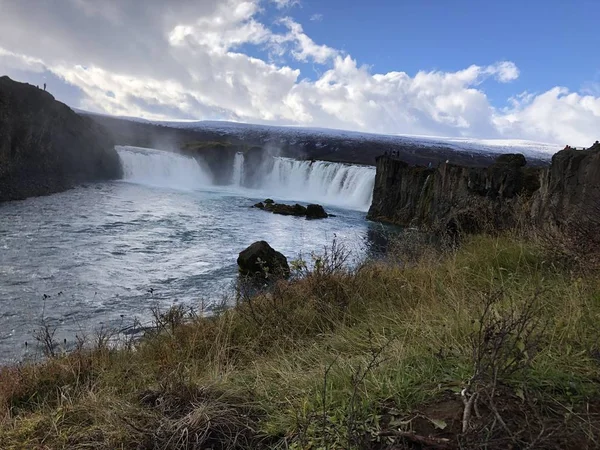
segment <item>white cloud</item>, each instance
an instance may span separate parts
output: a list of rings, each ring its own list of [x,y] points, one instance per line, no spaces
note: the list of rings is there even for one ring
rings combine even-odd
[[[270,0],[280,9],[287,8],[298,5],[300,4],[300,0]]]
[[[520,72],[516,65],[512,62],[508,61],[503,61],[495,64],[487,68],[487,73],[494,75],[496,79],[500,82],[505,83],[516,80],[519,76]]]
[[[320,13],[315,13],[317,14],[313,14],[310,18],[310,22],[311,21],[319,22],[322,21],[324,16]]]
[[[541,93],[523,93],[510,99],[506,109],[494,108],[482,88],[484,79],[505,84],[518,78],[519,70],[513,62],[502,61],[486,66],[473,65],[455,72],[421,71],[413,75],[400,71],[374,74],[369,66],[359,64],[351,55],[314,41],[290,16],[276,22],[286,28],[278,33],[263,18],[261,0],[208,0],[175,4],[158,0],[147,0],[145,9],[140,9],[137,0],[70,0],[55,4],[57,8],[45,9],[35,0],[0,0],[0,73],[37,73],[47,70],[82,92],[74,106],[115,114],[159,119],[174,118],[214,118],[265,123],[296,124],[380,132],[448,136],[523,138],[575,145],[587,145],[596,139],[600,125],[600,97],[592,92],[585,95],[557,87]],[[309,62],[321,66],[322,72],[314,80],[303,78],[293,61]],[[248,44],[277,56],[277,64],[244,53]],[[272,0],[282,7],[294,5],[292,1]],[[44,39],[39,39],[34,30],[44,30]],[[290,57],[290,66],[284,63],[286,57]]]
[[[600,128],[600,97],[575,93],[563,87],[555,87],[539,95],[526,94],[512,101],[512,108],[506,110],[494,117],[494,122],[498,129],[505,134],[515,135],[529,139],[537,139],[541,136],[548,141],[579,146],[587,146],[597,139]]]
[[[303,31],[303,27],[289,17],[281,19],[281,23],[288,27],[289,33],[285,39],[296,43],[295,48],[292,52],[292,54],[298,61],[306,61],[310,59],[322,65],[340,53],[332,48],[325,45],[318,45],[308,36]]]

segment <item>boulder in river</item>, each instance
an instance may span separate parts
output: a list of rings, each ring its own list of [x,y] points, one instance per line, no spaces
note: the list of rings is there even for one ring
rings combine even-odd
[[[329,216],[321,205],[317,204],[309,204],[306,208],[306,218],[309,219],[317,219],[326,218]]]
[[[326,218],[331,215],[327,214],[322,206],[317,204],[311,204],[305,207],[305,206],[298,204],[291,205],[282,203],[277,203],[270,199],[266,199],[265,201],[254,204],[253,207],[276,214],[304,217],[308,219],[317,219]]]
[[[265,241],[257,241],[241,252],[237,260],[240,273],[247,276],[274,277],[278,278],[283,277],[287,278],[290,274],[290,270],[287,259],[283,254],[275,250]]]

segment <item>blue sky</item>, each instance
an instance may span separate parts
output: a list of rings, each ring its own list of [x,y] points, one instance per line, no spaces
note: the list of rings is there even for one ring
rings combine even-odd
[[[600,1],[594,0],[491,0],[440,0],[398,1],[382,0],[360,1],[330,0],[326,1],[303,0],[302,7],[294,7],[294,14],[304,26],[305,30],[314,40],[349,52],[362,64],[371,65],[374,71],[383,73],[400,69],[412,75],[421,70],[456,71],[474,64],[485,65],[498,60],[510,60],[518,66],[521,72],[519,79],[508,85],[490,84],[486,91],[490,97],[502,104],[509,96],[524,91],[545,91],[557,85],[577,90],[591,83],[600,83],[600,58],[597,54],[600,48],[600,34],[597,29],[600,18]],[[322,20],[313,22],[309,19],[316,14],[322,14]],[[278,11],[270,9],[270,13],[276,15]]]
[[[600,40],[596,22],[600,16],[600,1],[514,0],[497,1],[453,0],[388,1],[296,0],[170,0],[65,0],[53,4],[30,0],[0,0],[0,72],[37,85],[47,81],[54,96],[72,106],[115,115],[139,116],[151,119],[206,119],[326,127],[393,134],[423,134],[440,136],[535,140],[562,144],[587,145],[600,135],[600,59],[596,55]]]

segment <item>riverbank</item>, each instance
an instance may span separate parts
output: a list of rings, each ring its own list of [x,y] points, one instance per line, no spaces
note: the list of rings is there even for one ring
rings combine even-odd
[[[369,262],[350,272],[335,265],[344,252],[339,249],[330,254],[318,272],[307,272],[298,264],[293,265],[304,274],[292,282],[280,282],[270,294],[245,298],[242,291],[238,306],[209,318],[177,308],[156,314],[155,327],[141,342],[125,342],[120,350],[109,346],[106,333],[93,337],[93,349],[81,349],[39,364],[4,367],[0,373],[0,448],[214,448],[458,448],[510,448],[595,448],[600,429],[600,349],[598,339],[600,312],[600,282],[595,275],[582,272],[572,256],[543,244],[545,240],[508,235],[497,237],[473,236],[456,251],[428,252],[408,267],[391,258],[385,262]]]

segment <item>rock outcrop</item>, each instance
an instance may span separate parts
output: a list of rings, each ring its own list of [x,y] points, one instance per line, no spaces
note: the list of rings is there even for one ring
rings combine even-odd
[[[600,143],[596,142],[593,146],[586,150],[565,149],[555,154],[550,165],[544,168],[526,166],[525,156],[518,154],[500,155],[494,164],[486,168],[474,168],[445,163],[436,168],[412,166],[404,162],[384,156],[377,159],[377,171],[372,204],[368,214],[369,219],[453,234],[508,229],[523,221],[541,227],[549,224],[562,225],[578,220],[584,220],[591,211],[600,212]]]
[[[573,220],[584,220],[587,213],[600,211],[600,143],[596,142],[593,146],[586,150],[577,150],[570,148],[560,151],[553,156],[551,166],[542,173],[539,190],[536,194],[531,211],[532,219],[539,224],[548,224],[562,225]]]
[[[377,159],[377,171],[372,204],[368,214],[368,219],[392,223],[407,227],[429,228],[435,231],[446,230],[452,233],[461,231],[470,233],[482,231],[487,228],[502,229],[513,226],[518,218],[515,210],[518,198],[530,198],[539,186],[540,169],[526,167],[524,155],[500,155],[495,163],[486,168],[473,168],[444,163],[436,168],[411,166],[404,162],[384,156]]]
[[[287,215],[305,217],[308,219],[320,219],[329,217],[329,216],[321,205],[315,204],[310,204],[305,207],[305,206],[298,204],[291,205],[275,202],[271,199],[266,199],[265,201],[254,204],[253,207],[276,214],[283,215]]]
[[[237,260],[240,274],[253,277],[287,277],[291,274],[287,259],[283,254],[275,250],[265,241],[257,241],[241,252]]]
[[[309,219],[320,219],[329,217],[328,213],[324,210],[323,206],[322,206],[318,204],[309,204],[306,208],[306,218]]]
[[[21,199],[31,196],[43,195],[66,190],[81,182],[121,178],[122,174],[120,160],[114,148],[114,143],[106,130],[89,118],[77,114],[64,104],[56,101],[51,94],[28,84],[16,82],[5,76],[0,78],[0,201]]]

